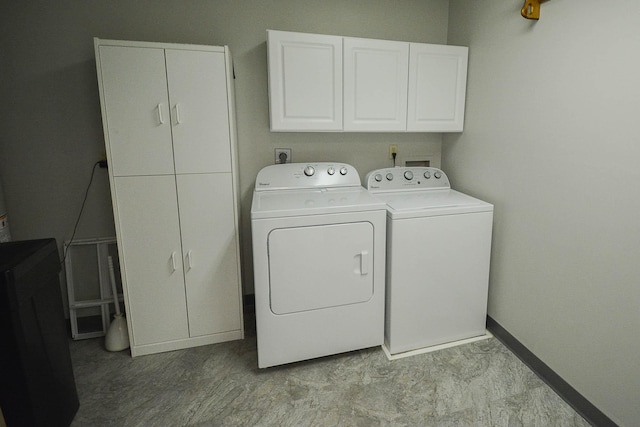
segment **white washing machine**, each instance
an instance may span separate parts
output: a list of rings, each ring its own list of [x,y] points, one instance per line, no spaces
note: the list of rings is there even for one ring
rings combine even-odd
[[[359,175],[353,166],[340,163],[292,163],[267,166],[257,175],[251,210],[258,358],[258,366],[262,368],[379,345],[383,344],[384,328],[386,205],[361,186]]]
[[[490,204],[451,189],[447,175],[439,169],[428,167],[399,167],[375,170],[367,174],[365,187],[387,205],[387,249],[385,339],[385,350],[389,357],[406,352],[411,352],[485,335],[493,208]]]

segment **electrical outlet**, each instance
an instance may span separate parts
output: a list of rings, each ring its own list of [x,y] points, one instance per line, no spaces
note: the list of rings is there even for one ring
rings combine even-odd
[[[291,163],[292,159],[292,150],[289,148],[276,148],[274,151],[274,160],[275,164],[290,163]]]
[[[396,154],[396,156],[398,151],[398,147],[396,144],[393,144],[389,145],[389,159],[393,159],[393,154]]]

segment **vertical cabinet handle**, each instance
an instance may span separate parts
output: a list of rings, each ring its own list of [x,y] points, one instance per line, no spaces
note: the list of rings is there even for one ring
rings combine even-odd
[[[158,120],[160,125],[165,123],[162,110],[162,105],[160,102],[157,106]]]
[[[189,269],[192,269],[193,267],[193,255],[191,250],[190,249],[187,253],[187,264]]]
[[[175,107],[176,115],[176,124],[181,124],[182,122],[180,110],[180,105],[178,102]]]
[[[177,270],[176,255],[176,251],[172,252],[171,259],[172,273],[173,273]]]

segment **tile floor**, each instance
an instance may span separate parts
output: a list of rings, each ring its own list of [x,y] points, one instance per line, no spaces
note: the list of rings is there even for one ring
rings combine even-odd
[[[81,406],[71,426],[417,426],[545,426],[585,426],[589,425],[515,356],[495,338],[389,362],[379,347],[262,370],[257,369],[255,332],[249,331],[245,340],[132,358],[128,351],[110,353],[104,350],[102,338],[74,342],[70,346]]]

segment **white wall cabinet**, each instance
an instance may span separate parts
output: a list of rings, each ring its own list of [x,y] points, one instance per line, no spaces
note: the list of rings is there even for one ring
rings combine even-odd
[[[344,83],[343,96],[344,112],[344,131],[405,131],[407,116],[407,92],[409,60],[409,44],[402,42],[354,38],[344,38],[343,42],[344,54]]]
[[[414,132],[459,132],[463,131],[467,75],[468,47],[410,43],[409,79],[408,90],[408,110],[407,131]]]
[[[269,30],[267,34],[268,56],[270,113],[271,127],[272,131],[342,131],[343,116],[342,111],[342,37],[334,36],[286,32]]]
[[[97,66],[104,130],[124,294],[133,356],[153,353],[243,338],[242,297],[240,274],[238,229],[238,186],[235,153],[235,125],[230,56],[227,47],[218,47],[104,40],[95,39]]]
[[[336,131],[359,132],[459,132],[463,130],[466,87],[468,48],[464,47],[298,33],[267,30],[271,131]]]

